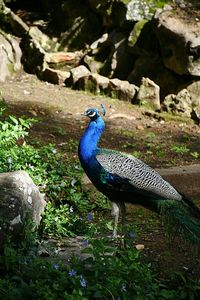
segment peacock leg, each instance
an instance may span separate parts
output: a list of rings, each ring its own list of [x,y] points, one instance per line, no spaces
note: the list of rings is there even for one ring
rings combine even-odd
[[[111,213],[114,217],[114,225],[112,237],[115,238],[117,237],[117,228],[119,217],[119,207],[117,203],[116,202],[112,202],[112,211]]]
[[[126,222],[126,210],[125,203],[124,202],[120,202],[119,205],[120,205],[121,215],[122,226],[124,226]]]
[[[121,215],[122,230],[122,233],[125,234],[126,217],[126,207],[124,202],[120,202],[119,205],[120,205]]]

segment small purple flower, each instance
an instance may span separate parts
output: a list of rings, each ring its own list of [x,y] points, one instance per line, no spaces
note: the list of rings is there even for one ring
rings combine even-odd
[[[70,277],[75,276],[76,276],[77,272],[77,271],[73,269],[68,272],[69,276],[72,276]]]
[[[84,279],[82,275],[80,275],[80,283],[83,288],[85,288],[87,284],[85,279]]]
[[[129,233],[129,237],[132,239],[134,239],[135,235],[133,231],[130,231]]]
[[[57,270],[59,269],[59,265],[60,264],[56,263],[54,265],[53,263],[53,268]]]
[[[87,216],[87,221],[90,222],[93,220],[93,215],[90,213],[88,213]]]
[[[82,245],[86,247],[89,243],[89,241],[87,240],[83,240],[82,243]]]

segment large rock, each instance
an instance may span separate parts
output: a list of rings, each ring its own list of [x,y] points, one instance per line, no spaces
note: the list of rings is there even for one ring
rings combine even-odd
[[[187,86],[187,89],[190,95],[192,104],[194,104],[192,105],[200,108],[200,80],[199,80],[197,81],[196,81],[192,83]]]
[[[127,101],[133,103],[135,102],[135,99],[138,91],[138,87],[133,84],[131,84],[127,81],[123,80],[120,80],[116,78],[112,79],[110,79],[109,86],[109,94],[113,97],[115,97],[121,100]]]
[[[139,0],[123,1],[115,1],[103,0],[105,1],[97,0],[89,0],[90,5],[93,11],[102,17],[104,27],[122,27],[127,25],[125,24],[130,24],[142,19],[146,19],[150,20],[151,19],[156,8],[155,5],[155,1],[143,0],[144,1]]]
[[[196,76],[200,76],[200,22],[196,21],[191,18],[185,16],[183,12],[178,13],[172,9],[168,9],[166,10],[159,10],[155,15],[155,31],[160,43],[160,45],[164,63],[166,67],[180,75],[189,74]]]
[[[70,77],[70,72],[68,71],[57,70],[52,68],[49,68],[48,66],[44,68],[40,74],[40,78],[45,81],[53,84],[57,84],[60,85],[65,83]]]
[[[196,81],[188,85],[187,88],[183,89],[175,95],[176,94],[170,94],[166,96],[162,104],[162,109],[168,112],[172,112],[174,113],[183,115],[187,117],[191,117],[197,124],[200,124],[200,98],[199,94],[200,88],[200,81]]]
[[[187,86],[187,89],[190,95],[191,99],[192,107],[192,111],[191,115],[193,120],[199,125],[200,123],[200,81],[196,81]]]
[[[186,89],[182,89],[177,95],[171,94],[165,97],[163,104],[162,102],[162,107],[165,111],[183,115],[187,117],[191,117],[191,112],[192,114],[193,107],[190,94],[188,90]]]
[[[139,88],[137,99],[140,105],[143,105],[151,108],[155,110],[159,110],[160,108],[160,89],[158,85],[148,78],[142,78],[142,82]]]
[[[11,76],[17,71],[21,69],[21,58],[22,54],[21,50],[19,46],[19,41],[15,38],[9,34],[4,33],[3,31],[0,31],[0,82],[2,82],[6,80],[6,78]]]
[[[109,34],[105,33],[99,39],[92,43],[87,52],[90,57],[90,61],[87,60],[86,63],[92,71],[96,71],[102,75],[111,78],[118,78],[122,80],[125,80],[133,67],[134,61],[131,53],[127,51],[127,45],[128,33],[118,30],[113,29]],[[97,61],[95,66],[95,64],[93,60]]]
[[[28,30],[29,30],[29,26],[18,16],[9,8],[4,5],[3,4],[2,9],[0,6],[1,14],[1,19],[0,21],[7,26],[9,25],[10,28],[13,34],[19,37],[22,37],[27,34]]]
[[[45,58],[46,63],[52,68],[55,69],[64,70],[62,71],[67,71],[70,69],[78,66],[83,55],[81,51],[69,52],[61,52],[57,51],[59,52],[55,52],[51,53],[51,52],[46,53]]]
[[[99,36],[102,31],[102,27],[101,18],[91,10],[88,1],[77,0],[77,1],[72,0],[68,0],[62,1],[59,6],[58,3],[54,1],[43,0],[43,2],[46,2],[47,9],[47,13],[49,13],[51,21],[50,26],[54,27],[54,32],[58,33],[59,38],[58,41],[60,45],[58,49],[60,51],[73,51],[79,49],[83,49],[86,44],[90,44]]]
[[[152,17],[155,10],[155,5],[153,1],[148,1],[142,0],[144,1],[138,0],[130,0],[127,5],[126,20],[131,21],[137,21],[141,20],[146,19],[150,20]]]
[[[41,219],[41,215],[44,209],[45,205],[44,197],[39,191],[38,187],[34,184],[32,180],[29,176],[25,171],[18,171],[10,173],[1,173],[0,176],[0,248],[7,237],[10,233],[14,240],[17,241],[23,236],[23,230],[26,224],[27,218],[30,218],[35,225],[39,225]]]
[[[88,75],[79,79],[78,86],[82,89],[90,91],[96,94],[103,92],[104,94],[108,93],[109,78],[108,80],[108,78],[98,74],[99,73],[92,73]]]
[[[70,77],[66,79],[65,83],[66,83],[67,86],[73,86],[74,88],[79,87],[78,83],[80,79],[84,78],[90,75],[92,73],[83,65],[81,65],[75,68],[72,68],[70,71]]]
[[[46,50],[51,46],[48,46],[50,42],[47,36],[42,33],[37,27],[31,27],[28,34],[22,39],[21,46],[23,51],[22,62],[24,66],[25,71],[29,73],[40,75],[44,68],[45,70],[44,62],[45,64],[45,60]]]

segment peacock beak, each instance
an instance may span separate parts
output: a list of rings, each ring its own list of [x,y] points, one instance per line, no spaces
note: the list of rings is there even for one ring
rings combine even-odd
[[[80,114],[83,116],[87,116],[87,111],[84,112]]]

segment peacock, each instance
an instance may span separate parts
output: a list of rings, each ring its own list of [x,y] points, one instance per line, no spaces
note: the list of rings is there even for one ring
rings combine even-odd
[[[156,171],[139,159],[131,155],[117,151],[98,147],[98,143],[105,127],[104,121],[98,109],[96,108],[89,108],[82,114],[90,118],[89,124],[82,136],[79,143],[78,154],[80,162],[85,172],[95,187],[111,201],[112,205],[112,214],[114,217],[113,238],[117,236],[117,228],[119,217],[119,212],[121,211],[122,222],[124,225],[126,212],[125,203],[130,203],[139,205],[161,214],[173,224],[173,228],[179,228],[187,239],[200,246],[200,211],[194,202],[179,192],[169,183],[162,178]]]

